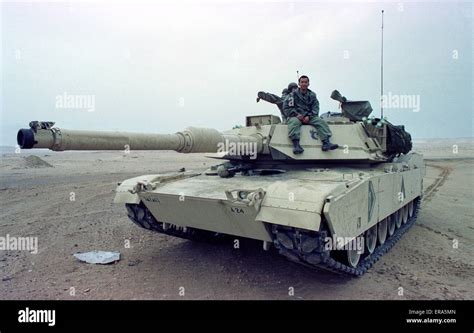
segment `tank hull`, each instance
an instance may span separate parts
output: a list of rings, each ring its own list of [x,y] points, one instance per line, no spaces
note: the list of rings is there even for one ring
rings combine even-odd
[[[409,205],[419,201],[422,195],[422,181],[425,171],[422,155],[411,153],[391,163],[384,163],[369,167],[361,166],[322,168],[307,166],[272,175],[263,176],[235,175],[232,179],[196,173],[142,176],[127,181],[118,187],[115,203],[143,204],[157,222],[169,227],[187,230],[202,230],[217,234],[223,234],[254,239],[272,243],[281,248],[277,238],[278,234],[282,230],[310,234],[317,238],[324,234],[325,238],[337,239],[333,251],[340,250],[398,212],[402,215]],[[352,275],[361,275],[354,271]]]

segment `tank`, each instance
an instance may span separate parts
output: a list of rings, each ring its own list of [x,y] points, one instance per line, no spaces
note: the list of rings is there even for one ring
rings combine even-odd
[[[418,153],[397,150],[392,124],[383,119],[355,119],[346,113],[322,115],[333,133],[332,140],[340,148],[325,152],[320,149],[322,144],[313,127],[302,125],[301,142],[305,152],[295,156],[286,125],[275,115],[246,116],[246,126],[222,132],[212,129],[190,127],[174,134],[154,134],[68,130],[55,127],[53,122],[32,121],[29,128],[19,130],[17,140],[21,149],[46,148],[57,151],[70,150],[172,150],[182,153],[206,153],[208,157],[216,160],[216,165],[203,172],[186,171],[173,173],[144,175],[122,181],[116,189],[114,202],[123,205],[130,220],[140,227],[155,232],[197,241],[215,241],[230,237],[242,237],[261,241],[265,250],[275,250],[290,260],[310,267],[353,276],[361,276],[384,254],[388,251],[415,222],[422,195],[422,182],[425,171],[423,157]]]

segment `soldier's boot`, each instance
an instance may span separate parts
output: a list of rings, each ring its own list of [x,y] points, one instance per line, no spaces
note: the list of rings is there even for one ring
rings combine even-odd
[[[340,146],[337,144],[332,144],[329,139],[328,137],[326,140],[322,140],[323,145],[322,146],[322,151],[327,151],[336,149]]]
[[[304,149],[300,146],[300,140],[298,139],[294,139],[292,140],[293,142],[293,153],[295,154],[299,154],[303,153]]]

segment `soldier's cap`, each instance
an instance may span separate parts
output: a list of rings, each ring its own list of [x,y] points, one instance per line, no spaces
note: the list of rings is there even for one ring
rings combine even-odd
[[[292,82],[288,84],[288,90],[291,91],[291,89],[296,88],[299,86],[294,82]]]
[[[282,91],[282,93],[283,95],[288,94],[288,89],[286,88],[285,87]]]

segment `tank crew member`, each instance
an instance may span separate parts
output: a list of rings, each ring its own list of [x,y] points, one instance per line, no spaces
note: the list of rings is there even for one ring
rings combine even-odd
[[[304,150],[300,145],[300,140],[301,124],[308,124],[314,126],[317,134],[322,142],[322,150],[325,151],[337,149],[339,145],[330,143],[331,132],[326,122],[319,117],[319,102],[314,92],[308,89],[309,83],[309,78],[304,75],[298,79],[299,88],[293,92],[289,93],[287,97],[284,101],[283,109],[288,118],[288,135],[292,141],[294,146],[293,150],[294,154],[301,154]]]
[[[282,96],[280,97],[274,94],[265,92],[262,91],[258,92],[256,102],[257,100],[257,104],[261,99],[265,101],[276,105],[280,111],[281,113],[283,122],[286,123],[287,119],[287,117],[284,111],[283,106],[283,102],[286,97],[287,97],[288,93],[293,91],[297,89],[298,85],[293,82],[288,85],[288,88],[284,88],[282,92]]]

